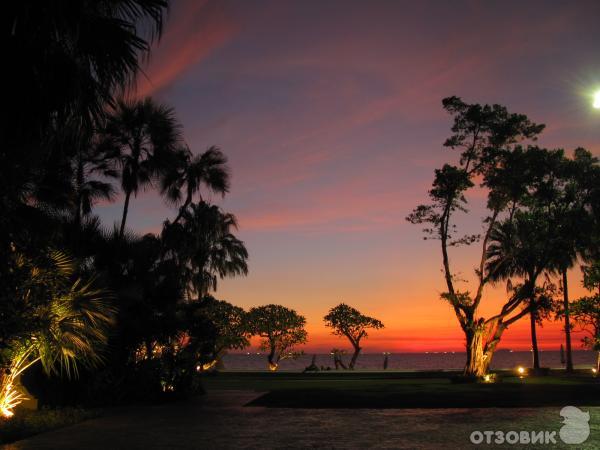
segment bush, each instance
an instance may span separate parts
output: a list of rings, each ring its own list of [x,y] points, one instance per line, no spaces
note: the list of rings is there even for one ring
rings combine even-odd
[[[75,424],[84,420],[96,417],[100,414],[100,410],[87,410],[79,408],[63,408],[61,409],[51,409],[31,410],[17,409],[14,417],[10,419],[0,419],[0,444],[4,444],[47,431]]]

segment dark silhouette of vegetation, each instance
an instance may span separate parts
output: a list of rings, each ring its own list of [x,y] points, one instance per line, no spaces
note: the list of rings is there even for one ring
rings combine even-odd
[[[269,370],[273,371],[277,370],[280,362],[285,359],[298,357],[301,353],[295,350],[296,346],[307,342],[307,333],[304,328],[306,322],[305,318],[292,309],[279,305],[270,304],[268,305],[251,308],[248,313],[248,322],[251,333],[261,338],[260,349],[268,352],[267,357],[268,366]]]
[[[443,99],[443,106],[453,117],[452,135],[443,146],[462,150],[457,165],[446,164],[435,172],[433,187],[428,193],[433,203],[417,207],[407,219],[412,223],[425,225],[426,238],[439,239],[441,246],[442,264],[447,290],[441,297],[453,308],[466,339],[467,361],[464,374],[471,377],[480,377],[486,374],[494,352],[505,330],[513,323],[532,312],[532,336],[535,342],[535,323],[542,298],[547,303],[545,295],[539,296],[539,277],[559,269],[563,275],[577,253],[588,246],[582,237],[583,233],[574,231],[573,220],[588,222],[594,221],[593,197],[589,194],[593,181],[598,182],[596,161],[583,149],[576,150],[573,160],[566,159],[562,150],[548,150],[533,146],[523,146],[523,141],[536,139],[545,126],[533,123],[524,115],[510,113],[500,105],[467,104],[457,97]],[[457,236],[456,213],[467,212],[467,193],[477,182],[486,191],[488,216],[483,219],[483,234]],[[475,272],[476,288],[473,292],[459,288],[460,281],[453,269],[449,251],[452,247],[476,244],[481,246],[480,256]],[[498,312],[487,318],[481,317],[478,313],[486,285],[495,281],[517,277],[509,292],[509,297]],[[566,296],[566,278],[563,289]]]
[[[185,394],[198,391],[197,367],[219,358],[229,349],[247,347],[249,334],[242,309],[207,296],[217,289],[217,279],[248,273],[245,244],[234,236],[237,225],[236,217],[211,204],[200,195],[201,188],[224,195],[229,191],[230,180],[226,157],[216,146],[197,156],[184,143],[180,126],[173,109],[150,98],[135,100],[132,94],[142,58],[147,57],[152,43],[161,35],[167,0],[101,0],[39,4],[26,1],[9,7],[5,15],[6,49],[12,65],[9,75],[11,88],[6,100],[11,113],[3,116],[0,168],[4,186],[0,196],[0,339],[0,407],[7,416],[22,397],[15,383],[20,373],[46,371],[46,376],[36,378],[51,386],[53,398],[60,403],[60,389],[72,390],[66,397],[79,404]],[[177,208],[175,221],[165,220],[161,233],[139,236],[126,228],[131,196],[146,188],[156,189]],[[107,228],[93,212],[97,201],[114,201],[120,189],[124,197],[123,217],[114,231]],[[56,381],[62,373],[80,375],[82,382]]]
[[[216,205],[210,205],[202,201],[196,204],[191,204],[182,212],[180,221],[175,223],[165,222],[162,235],[166,246],[166,255],[172,255],[176,260],[181,270],[188,297],[197,296],[201,298],[217,288],[218,279],[231,276],[246,275],[248,271],[247,261],[248,253],[242,241],[236,238],[233,233],[237,228],[237,219],[233,214],[225,213]]]
[[[516,211],[513,218],[497,224],[490,234],[490,241],[487,251],[487,259],[486,268],[492,282],[502,279],[507,281],[507,291],[513,293],[522,288],[522,284],[513,285],[511,280],[517,277],[531,281],[537,277],[536,273],[545,270],[549,263],[549,244],[553,231],[548,227],[552,226],[539,211]],[[539,354],[536,329],[536,325],[541,323],[542,319],[548,317],[552,308],[552,295],[555,286],[547,281],[543,286],[532,289],[529,293],[530,297],[526,299],[529,312],[533,359],[532,364],[534,370],[540,370]]]
[[[361,350],[360,343],[362,339],[368,337],[367,328],[380,329],[384,327],[383,323],[378,320],[362,314],[358,310],[342,303],[330,310],[324,318],[325,324],[333,329],[332,333],[339,336],[345,336],[350,342],[354,351],[348,368],[353,370]]]
[[[150,97],[140,101],[128,102],[121,100],[117,102],[115,109],[108,119],[107,124],[103,132],[103,146],[109,149],[120,170],[121,187],[125,195],[122,218],[119,233],[121,238],[124,233],[131,195],[136,196],[139,190],[151,185],[168,172],[168,168],[176,162],[178,156],[176,150],[181,141],[180,126],[175,117],[173,109],[165,105],[156,104]]]
[[[230,350],[242,350],[250,345],[250,334],[245,311],[241,308],[222,300],[218,300],[212,297],[205,297],[199,302],[191,303],[191,314],[204,319],[204,327],[209,329],[208,333],[202,328],[192,331],[190,335],[208,335],[212,337],[205,345],[206,347],[199,356],[199,361],[202,371],[220,367],[223,356]]]
[[[582,297],[576,300],[569,305],[571,316],[580,329],[587,334],[582,340],[582,344],[586,348],[597,352],[596,375],[600,374],[600,261],[596,260],[587,265],[582,267],[584,286],[592,295]],[[564,314],[565,310],[561,312]]]
[[[347,367],[343,361],[342,357],[345,353],[345,351],[340,349],[335,348],[331,350],[331,354],[333,355],[335,370],[339,370],[340,367],[346,371]]]
[[[227,165],[227,157],[214,145],[200,155],[195,155],[186,147],[179,149],[174,164],[170,165],[168,171],[162,179],[161,191],[168,201],[180,207],[179,213],[172,223],[177,223],[192,203],[194,195],[198,194],[200,202],[204,201],[199,191],[203,185],[210,191],[222,195],[228,194],[230,187],[230,171]]]
[[[598,206],[600,170],[597,159],[584,149],[579,148],[575,150],[573,159],[567,162],[560,177],[560,189],[555,189],[552,193],[555,200],[555,207],[554,214],[558,221],[556,233],[559,238],[553,247],[555,251],[555,269],[561,274],[561,287],[563,295],[563,306],[566,342],[566,369],[568,373],[573,371],[571,340],[571,331],[569,307],[568,270],[577,262],[578,258],[592,260],[597,252],[599,223],[598,214],[600,210]]]

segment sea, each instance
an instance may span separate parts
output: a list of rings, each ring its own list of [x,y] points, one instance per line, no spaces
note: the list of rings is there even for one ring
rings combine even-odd
[[[428,352],[426,353],[389,353],[387,370],[417,371],[422,370],[453,370],[465,368],[466,352]],[[267,355],[263,353],[252,352],[250,353],[231,353],[224,356],[223,361],[225,370],[240,371],[267,370]],[[532,363],[532,353],[528,351],[521,351],[499,350],[494,355],[491,366],[492,369],[513,369],[519,366],[530,367]],[[316,366],[334,369],[333,355],[329,354],[312,354],[306,353],[295,359],[288,359],[280,361],[279,370],[284,371],[301,371],[311,364],[313,355],[316,359]],[[360,370],[382,370],[386,354],[380,353],[363,353],[359,357],[354,368]],[[596,353],[591,351],[573,351],[573,361],[576,368],[594,368],[596,361]],[[560,351],[541,351],[539,354],[541,367],[558,368],[565,367],[561,362]],[[345,354],[343,359],[346,364],[350,361],[350,354]]]

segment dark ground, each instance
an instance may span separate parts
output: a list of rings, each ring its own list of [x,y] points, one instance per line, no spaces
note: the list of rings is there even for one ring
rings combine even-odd
[[[561,427],[560,409],[563,400],[590,412],[591,435],[586,444],[575,448],[600,448],[600,407],[590,405],[598,405],[598,392],[595,380],[588,377],[583,379],[567,379],[560,376],[535,379],[505,379],[503,383],[492,385],[453,385],[447,379],[424,375],[420,377],[356,372],[352,374],[307,374],[225,373],[205,378],[208,395],[191,401],[153,406],[122,408],[108,411],[104,416],[7,445],[5,449],[126,449],[317,448],[449,448],[474,448],[468,438],[474,430],[531,431],[545,430],[556,431]],[[511,407],[461,408],[453,405],[474,401],[476,393],[496,403],[507,402],[506,398],[520,396],[522,402],[534,401],[554,406],[535,407]],[[369,406],[377,403],[384,406],[381,410],[370,407],[355,409],[356,405]],[[294,406],[290,408],[274,407],[282,404]],[[487,448],[503,448],[496,444]],[[333,404],[340,405],[335,408],[327,408]],[[521,448],[514,445],[505,448]]]

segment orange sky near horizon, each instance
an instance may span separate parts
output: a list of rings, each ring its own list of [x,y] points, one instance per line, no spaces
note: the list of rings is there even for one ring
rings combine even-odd
[[[155,48],[136,95],[150,95],[174,107],[184,127],[185,140],[196,154],[217,144],[229,158],[233,176],[231,193],[224,199],[208,197],[239,217],[239,235],[249,249],[249,277],[221,280],[216,296],[245,308],[275,302],[295,309],[306,317],[309,339],[305,352],[329,351],[333,347],[350,348],[344,339],[331,335],[321,320],[329,309],[342,301],[384,322],[386,329],[372,332],[362,346],[365,352],[463,351],[464,337],[450,307],[438,298],[444,287],[438,242],[423,240],[420,228],[404,221],[414,206],[426,202],[434,170],[457,156],[441,146],[450,132],[451,120],[441,107],[442,97],[460,95],[466,102],[499,103],[547,126],[538,144],[569,151],[581,145],[600,157],[600,113],[591,109],[590,89],[600,88],[600,28],[596,25],[600,4],[592,1],[570,2],[519,1],[483,2],[459,0],[455,2],[331,1],[326,2],[181,0],[173,3],[163,38]],[[131,200],[128,226],[139,233],[158,232],[164,219],[175,213],[151,190]],[[529,350],[529,323],[527,317],[506,331],[499,348]],[[473,191],[471,212],[457,221],[465,233],[479,232],[482,221],[481,192]],[[538,329],[540,349],[557,350],[563,340],[560,322],[548,322]],[[462,277],[471,277],[478,247],[452,249],[452,260]],[[497,311],[506,294],[503,285],[487,289],[480,312],[485,316]],[[122,200],[97,208],[105,223],[120,219]],[[572,299],[584,294],[578,268],[570,273],[570,292]],[[580,349],[581,334],[574,334],[573,349]]]

